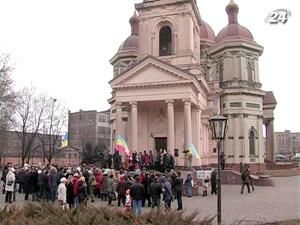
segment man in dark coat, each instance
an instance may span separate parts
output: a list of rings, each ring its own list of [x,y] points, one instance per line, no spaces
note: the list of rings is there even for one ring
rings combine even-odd
[[[245,184],[247,186],[248,192],[249,194],[250,192],[250,187],[249,182],[250,184],[249,178],[250,174],[248,172],[246,168],[245,167],[242,171],[241,175],[242,183],[241,194],[243,194]]]
[[[34,201],[38,200],[39,187],[38,184],[38,173],[36,168],[33,168],[33,169],[30,175],[30,181],[32,196],[32,201]]]
[[[137,176],[135,177],[135,181],[133,184],[130,188],[130,195],[132,199],[133,207],[133,211],[136,216],[137,216],[141,215],[142,211],[142,201],[145,195],[145,191],[144,187],[139,181],[139,177]]]
[[[211,193],[212,195],[215,194],[217,195],[217,170],[214,169],[211,174]]]
[[[49,184],[50,194],[50,198],[52,201],[53,202],[55,201],[57,193],[57,186],[58,188],[57,181],[57,169],[55,167],[51,167],[49,173]]]
[[[160,206],[161,195],[162,193],[162,188],[160,183],[159,182],[159,178],[160,177],[156,176],[155,175],[154,180],[150,185],[150,193],[152,200],[152,208],[157,207],[158,210]]]
[[[181,177],[181,173],[179,170],[177,173],[177,177],[175,179],[174,190],[178,205],[177,211],[178,210],[182,210],[183,208],[182,201],[183,185],[184,181],[183,183],[183,178]]]
[[[24,182],[24,186],[25,200],[28,200],[29,195],[31,192],[31,178],[30,180],[31,173],[30,168],[26,167],[25,166]]]

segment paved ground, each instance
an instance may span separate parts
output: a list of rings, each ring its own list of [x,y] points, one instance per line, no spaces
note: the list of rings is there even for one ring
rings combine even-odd
[[[300,218],[300,176],[292,176],[290,177],[277,177],[273,178],[275,182],[275,187],[255,187],[255,191],[249,194],[245,191],[243,195],[240,194],[240,185],[222,185],[222,220],[227,224],[232,224],[237,221],[242,220],[247,220],[265,222],[270,222],[287,220]],[[210,195],[206,197],[201,197],[203,196],[188,198],[184,197],[183,200],[184,206],[186,213],[190,213],[196,210],[199,212],[199,218],[212,215],[216,215],[217,207],[217,197]],[[22,205],[24,196],[23,195],[17,195],[17,204]],[[0,207],[4,207],[4,196],[0,193]],[[97,200],[94,205],[98,206],[107,204],[108,203]],[[175,201],[172,205],[172,209],[177,209],[177,204]],[[251,224],[250,221],[244,224]],[[149,210],[147,207],[145,210]]]

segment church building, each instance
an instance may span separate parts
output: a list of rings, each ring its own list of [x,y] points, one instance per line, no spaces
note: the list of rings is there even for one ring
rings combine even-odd
[[[174,155],[174,150],[180,154],[176,158],[176,165],[182,167],[187,165],[187,156],[183,151],[193,144],[198,152],[200,159],[193,158],[192,165],[197,166],[215,165],[217,161],[216,143],[212,140],[209,125],[209,120],[213,115],[222,114],[228,118],[228,126],[222,148],[226,157],[226,167],[238,169],[240,162],[249,164],[253,170],[264,170],[265,160],[274,160],[274,148],[273,111],[276,106],[276,101],[272,92],[267,92],[261,89],[259,69],[259,58],[263,52],[263,47],[258,44],[249,30],[238,23],[239,6],[231,0],[225,9],[228,15],[228,24],[216,35],[208,23],[201,17],[196,0],[145,0],[135,5],[135,14],[130,18],[131,34],[120,46],[118,51],[110,61],[114,69],[113,79],[109,82],[112,89],[112,97],[108,100],[111,105],[112,147],[118,135],[123,135],[126,139],[131,152],[157,151],[165,149]],[[264,124],[266,129],[266,141],[263,135]]]

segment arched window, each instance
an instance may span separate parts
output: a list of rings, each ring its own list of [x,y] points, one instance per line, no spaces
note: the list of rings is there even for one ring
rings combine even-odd
[[[247,71],[248,81],[252,82],[253,80],[253,76],[252,72],[253,70],[252,66],[250,62],[248,62],[247,67]]]
[[[255,155],[255,141],[256,135],[255,135],[256,133],[256,129],[255,131],[254,127],[252,127],[249,134],[249,151],[250,155]]]
[[[161,28],[159,34],[159,54],[160,56],[164,56],[171,55],[172,53],[172,31],[170,27],[169,26],[165,26]]]

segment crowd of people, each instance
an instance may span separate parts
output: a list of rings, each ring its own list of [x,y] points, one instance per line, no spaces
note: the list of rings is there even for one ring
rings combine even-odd
[[[169,170],[165,173],[162,173],[142,167],[139,173],[131,172],[122,168],[118,171],[113,169],[103,169],[84,165],[76,167],[56,167],[53,165],[49,167],[24,165],[25,166],[16,170],[12,164],[7,164],[3,171],[1,180],[3,181],[3,194],[5,194],[5,203],[11,203],[16,200],[16,193],[24,193],[24,201],[29,201],[31,196],[31,201],[47,201],[54,202],[58,201],[63,209],[85,206],[89,201],[94,202],[96,198],[102,201],[107,201],[107,206],[113,206],[113,201],[116,201],[119,207],[123,206],[127,211],[132,209],[136,215],[140,215],[142,208],[146,206],[154,208],[159,208],[162,200],[167,209],[171,208],[171,202],[176,199],[177,201],[178,210],[183,210],[182,199],[184,186],[186,186],[188,196],[192,197],[192,177],[190,172],[184,182],[180,171]]]
[[[120,167],[119,170],[113,169],[103,169],[95,167],[90,167],[85,165],[69,167],[58,167],[53,165],[48,167],[40,166],[31,166],[27,165],[16,170],[12,164],[7,164],[2,173],[3,189],[6,203],[11,203],[16,200],[16,193],[24,193],[24,200],[28,201],[30,196],[32,201],[47,201],[54,202],[58,201],[63,209],[74,208],[87,205],[89,201],[94,203],[96,198],[102,201],[106,201],[108,206],[113,206],[113,202],[116,201],[118,207],[124,207],[125,211],[133,211],[136,215],[140,215],[143,207],[159,208],[162,202],[167,209],[170,209],[173,201],[177,200],[177,210],[183,210],[182,196],[192,197],[194,183],[191,171],[183,178],[180,171],[176,171],[170,166],[166,165],[164,173],[151,169],[151,157],[145,153],[145,157],[141,161],[133,156],[131,162],[137,169],[130,171]],[[203,196],[208,196],[209,184],[211,187],[211,195],[217,194],[217,170],[205,171],[202,184]],[[254,192],[254,189],[248,165],[241,165],[241,173],[242,185],[241,194],[244,190],[244,186],[246,186],[250,194],[250,184]],[[167,158],[169,154],[164,154],[163,157]]]

